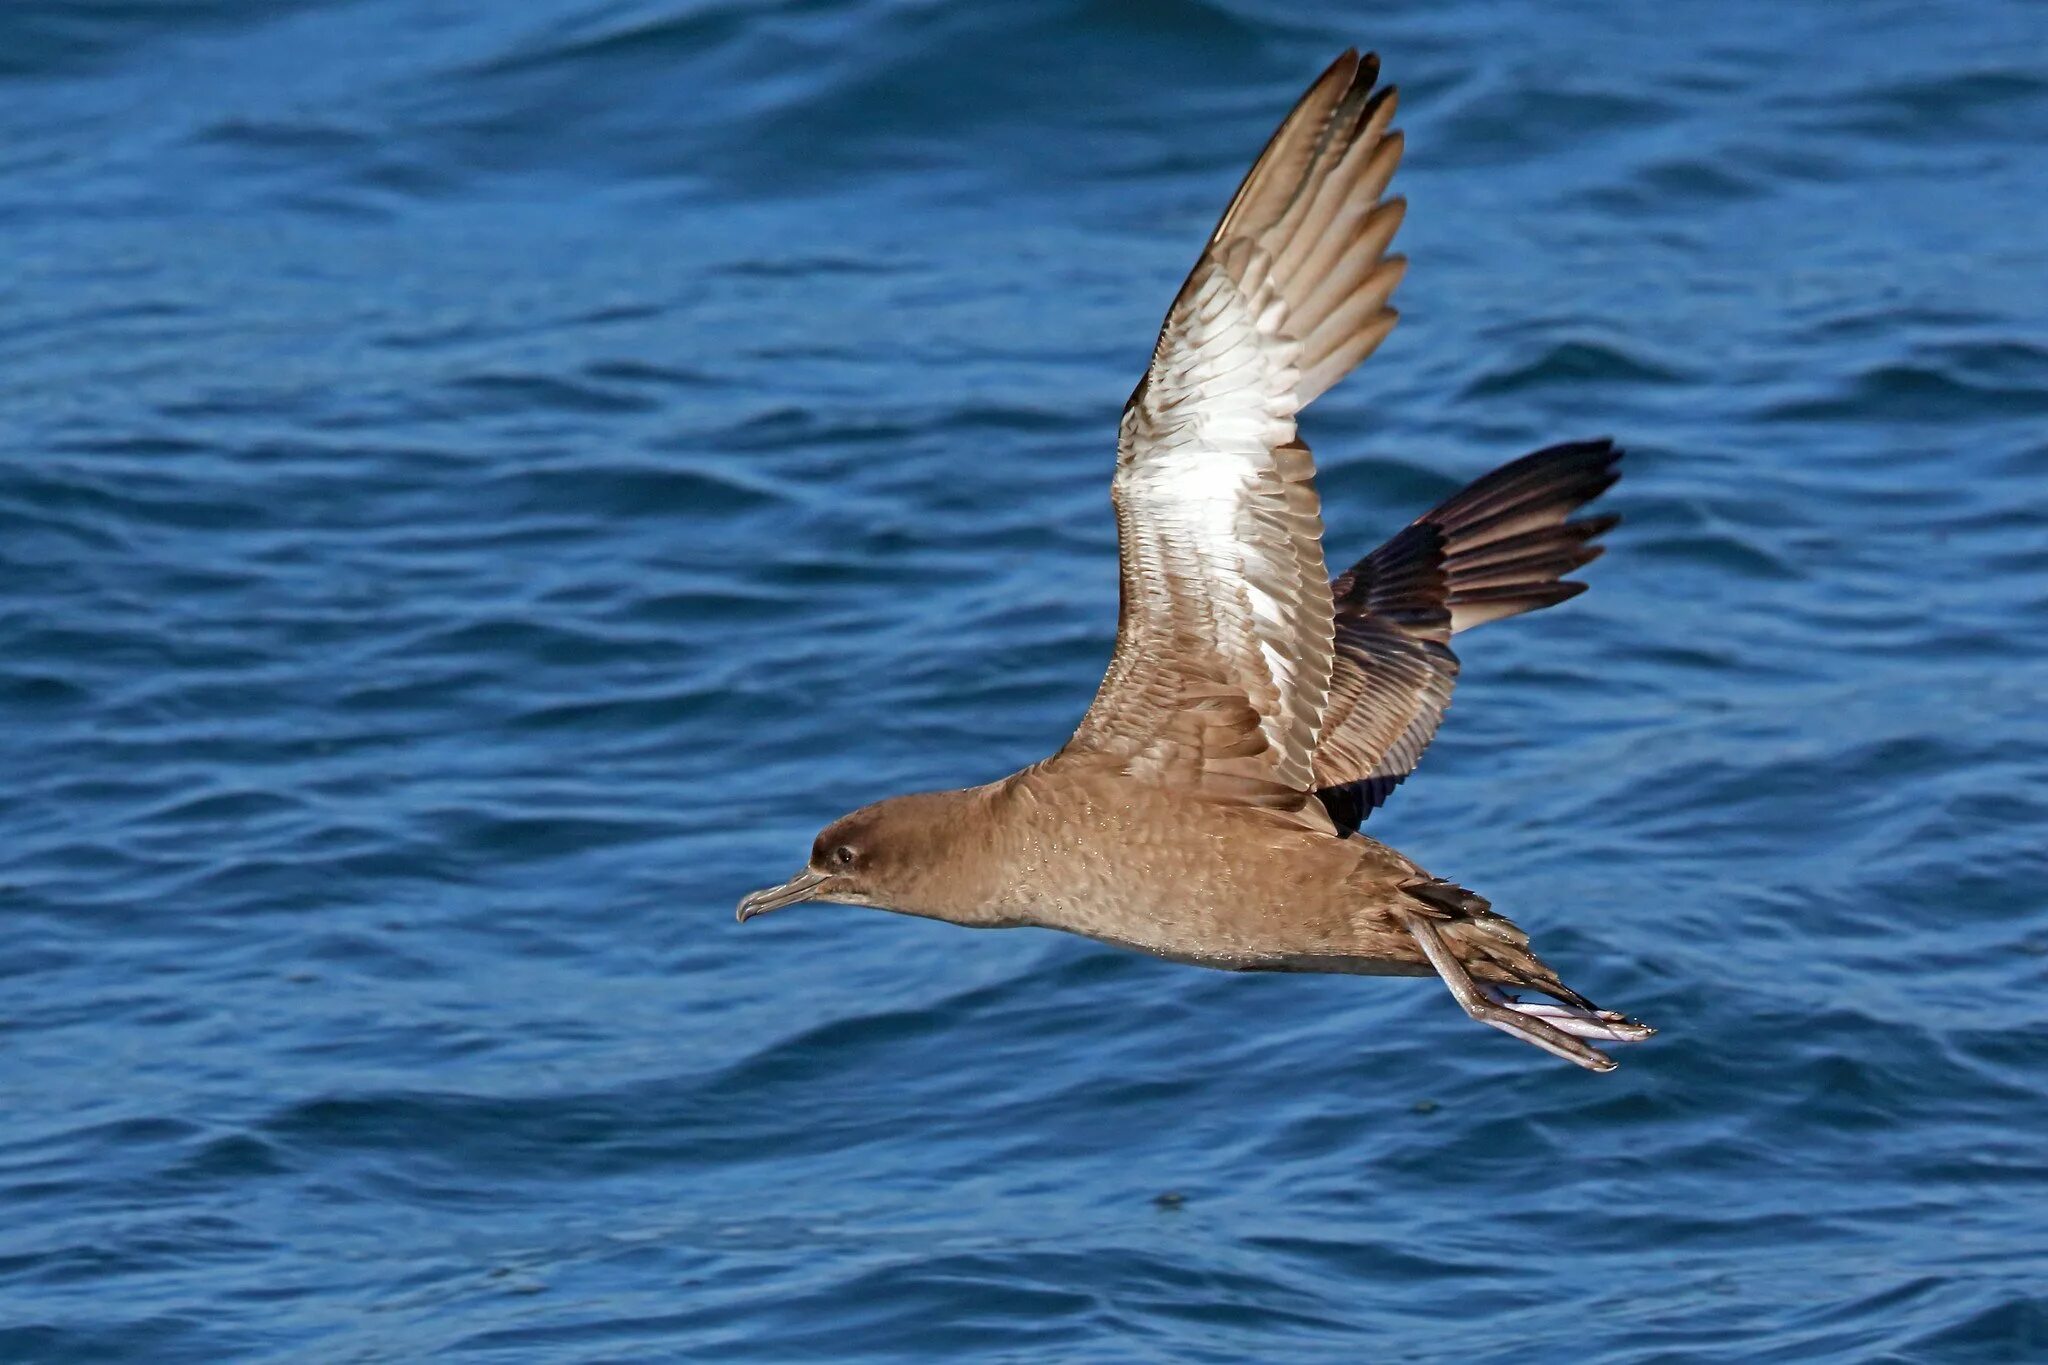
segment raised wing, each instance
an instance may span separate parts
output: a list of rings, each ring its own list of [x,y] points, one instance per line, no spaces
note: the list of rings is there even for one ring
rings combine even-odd
[[[1405,264],[1384,254],[1403,214],[1401,200],[1379,201],[1401,155],[1401,137],[1388,129],[1396,102],[1392,87],[1375,90],[1378,60],[1348,51],[1310,88],[1271,140],[1232,200],[1166,318],[1149,369],[1124,411],[1113,491],[1121,550],[1121,615],[1116,649],[1099,693],[1064,753],[1105,755],[1135,775],[1178,784],[1212,797],[1274,808],[1324,828],[1322,807],[1308,798],[1333,665],[1332,610],[1311,455],[1296,435],[1295,414],[1377,347],[1396,321],[1387,303]]]
[[[1355,830],[1413,769],[1438,728],[1458,674],[1459,661],[1448,645],[1451,635],[1479,624],[1549,606],[1579,594],[1587,585],[1561,578],[1603,553],[1593,541],[1619,521],[1613,515],[1570,520],[1570,514],[1615,483],[1621,451],[1609,440],[1561,444],[1533,453],[1484,475],[1406,528],[1334,582],[1336,660],[1314,770],[1319,797],[1340,831]]]

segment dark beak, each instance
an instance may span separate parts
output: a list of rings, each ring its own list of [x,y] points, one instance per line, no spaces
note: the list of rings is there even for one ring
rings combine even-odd
[[[737,920],[742,923],[756,916],[794,904],[815,898],[831,877],[827,873],[805,869],[783,884],[753,892],[740,900],[737,911]]]

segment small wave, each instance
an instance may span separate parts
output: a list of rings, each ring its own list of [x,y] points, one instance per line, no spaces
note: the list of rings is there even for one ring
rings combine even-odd
[[[1851,89],[1829,91],[1825,99],[1808,102],[1806,118],[1814,127],[1897,143],[1937,143],[1947,148],[1965,140],[1976,142],[2007,140],[2032,142],[2048,112],[2048,82],[2037,71],[2020,68],[1987,68],[1890,83],[1870,82]]]
[[[1871,366],[1819,396],[1783,401],[1766,407],[1760,415],[1766,419],[1793,422],[1949,423],[1984,418],[2048,416],[2048,375],[2033,367],[2032,383],[2021,377],[2022,365],[1988,369],[1963,363],[1959,357],[1930,355],[1914,362],[1890,362]],[[2025,354],[2025,348],[2016,348],[2012,354]]]
[[[231,30],[269,23],[292,11],[314,7],[320,0],[193,0],[168,10],[101,0],[15,0],[0,8],[0,77],[47,78],[56,73],[74,73],[108,65],[153,44],[186,40],[193,30]]]
[[[1433,131],[1432,163],[1441,165],[1472,166],[1517,163],[1553,155],[1568,148],[1582,151],[1590,138],[1657,128],[1678,118],[1678,107],[1665,98],[1606,89],[1577,89],[1528,84],[1473,88],[1460,108],[1439,119]]]
[[[1462,395],[1469,398],[1505,395],[1560,386],[1574,387],[1587,384],[1658,385],[1678,384],[1686,377],[1680,373],[1610,344],[1587,341],[1566,341],[1544,347],[1538,355],[1486,372],[1466,385]]]
[[[596,463],[581,460],[532,467],[502,475],[489,485],[494,493],[509,495],[515,507],[557,515],[585,515],[607,520],[643,517],[731,515],[772,506],[787,497],[789,492],[730,467],[716,468],[705,462],[692,469],[674,461]]]
[[[1716,533],[1686,534],[1660,533],[1635,536],[1630,543],[1631,552],[1654,558],[1683,561],[1737,573],[1757,580],[1795,580],[1803,575],[1796,562],[1755,535],[1726,530]]]
[[[544,375],[487,374],[462,377],[448,385],[470,409],[498,414],[509,409],[606,414],[654,411],[657,405],[640,395]]]
[[[1767,182],[1735,168],[1740,162],[1726,155],[1709,158],[1680,158],[1659,161],[1634,169],[1624,184],[1587,191],[1588,198],[1624,214],[1692,214],[1702,209],[1749,202],[1768,196],[1772,189]]]

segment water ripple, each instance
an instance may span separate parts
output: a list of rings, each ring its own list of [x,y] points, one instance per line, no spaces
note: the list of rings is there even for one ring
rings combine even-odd
[[[0,285],[0,757],[5,757],[0,1160],[0,1359],[828,1359],[2019,1361],[2040,1354],[2048,936],[2043,879],[2048,252],[2039,233],[2040,15],[2002,0],[1960,12],[1785,7],[1764,27],[1714,14],[1451,4],[1402,14],[1086,0],[1033,7],[567,0],[480,7],[27,0],[0,11],[0,222],[15,268]],[[1613,1077],[1579,1076],[1468,1022],[1434,982],[1206,974],[1032,931],[998,935],[825,907],[735,929],[734,898],[793,867],[824,820],[887,791],[992,779],[1057,745],[1092,695],[1115,628],[1114,423],[1166,299],[1278,104],[1347,42],[1379,46],[1404,88],[1407,318],[1369,367],[1307,414],[1333,562],[1346,562],[1487,467],[1551,440],[1612,434],[1632,452],[1592,591],[1554,612],[1459,638],[1465,670],[1445,732],[1375,830],[1523,922],[1573,983],[1664,1028]]]

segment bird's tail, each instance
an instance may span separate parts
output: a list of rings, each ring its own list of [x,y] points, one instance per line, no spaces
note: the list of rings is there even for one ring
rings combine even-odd
[[[1398,885],[1408,899],[1395,911],[1421,951],[1469,1016],[1594,1071],[1613,1070],[1613,1059],[1586,1044],[1586,1040],[1622,1043],[1641,1042],[1655,1035],[1656,1029],[1614,1011],[1603,1010],[1565,985],[1530,948],[1527,934],[1492,910],[1487,900],[1454,884],[1424,876]],[[1561,1003],[1526,1002],[1509,988],[1534,988]]]
[[[1492,910],[1489,900],[1454,884],[1429,877],[1403,884],[1399,889],[1439,921],[1445,937],[1475,979],[1496,984],[1532,988],[1580,1008],[1593,1009],[1592,1003],[1565,985],[1554,971],[1533,952],[1528,934],[1507,918]]]

